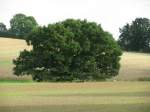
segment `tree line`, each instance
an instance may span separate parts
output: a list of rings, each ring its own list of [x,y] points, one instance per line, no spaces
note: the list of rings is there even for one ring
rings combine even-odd
[[[146,18],[137,18],[130,24],[128,23],[120,29],[120,34],[118,42],[120,46],[121,46],[123,50],[129,51],[144,52],[150,52],[150,20]]]
[[[21,14],[18,14],[14,15],[12,19],[10,21],[10,27],[11,28],[7,29],[5,24],[4,23],[0,23],[0,36],[3,37],[8,37],[13,38],[24,39],[27,34],[33,30],[31,29],[33,29],[38,26],[38,24],[34,18],[33,16],[27,16],[23,14],[19,13]]]
[[[120,31],[119,39],[117,40],[119,45],[120,45],[122,49],[128,51],[145,52],[150,52],[150,19],[146,18],[136,18],[132,23],[128,23],[118,30]],[[13,17],[10,21],[10,27],[11,28],[7,29],[5,24],[4,23],[0,23],[0,36],[2,37],[6,37],[15,38],[24,39],[26,35],[30,32],[35,28],[39,26],[34,17],[32,16],[27,16],[23,14],[20,13],[13,16]]]

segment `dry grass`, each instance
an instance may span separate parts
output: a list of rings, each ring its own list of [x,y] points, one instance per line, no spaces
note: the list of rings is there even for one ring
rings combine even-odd
[[[16,58],[19,54],[19,52],[25,49],[29,50],[32,48],[28,46],[27,46],[25,41],[23,40],[14,39],[4,38],[0,37],[0,78],[1,80],[6,79],[10,80],[13,79],[18,80],[31,79],[31,78],[26,76],[22,77],[18,77],[14,75],[13,74],[12,68],[13,68],[12,60]]]
[[[18,57],[18,53],[24,49],[30,50],[32,48],[27,46],[25,41],[23,40],[14,39],[4,38],[0,38],[0,52],[1,50],[0,54],[0,58],[2,61],[2,59],[6,60],[10,60],[16,57],[17,55]]]
[[[137,80],[137,79],[145,77],[146,79],[146,77],[150,78],[150,54],[142,53],[138,53],[124,52],[124,53],[121,60],[121,67],[119,75],[117,77],[118,80]]]

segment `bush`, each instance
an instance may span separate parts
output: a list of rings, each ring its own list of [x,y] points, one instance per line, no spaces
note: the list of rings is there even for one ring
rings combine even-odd
[[[28,45],[32,45],[33,49],[30,51],[23,50],[20,55],[14,62],[15,65],[14,70],[15,75],[19,76],[28,74],[33,76],[33,80],[40,81],[81,81],[96,80],[100,80],[112,77],[117,75],[120,67],[119,61],[120,59],[121,51],[114,39],[113,40],[112,35],[102,29],[101,26],[93,22],[88,22],[85,20],[78,20],[69,19],[64,21],[53,24],[49,24],[48,27],[39,27],[35,29],[27,36],[27,40]]]
[[[150,81],[150,77],[142,77],[137,80],[139,81]]]

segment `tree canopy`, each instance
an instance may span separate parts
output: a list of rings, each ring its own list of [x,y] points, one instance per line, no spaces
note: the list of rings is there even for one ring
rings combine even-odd
[[[26,35],[30,32],[32,32],[30,31],[38,25],[35,19],[33,19],[35,18],[31,16],[27,16],[23,14],[17,14],[15,15],[14,15],[12,19],[10,21],[10,25],[11,29],[10,27],[10,32],[15,34],[16,35],[21,37]]]
[[[108,78],[118,75],[120,65],[119,62],[121,53],[121,49],[120,49],[110,33],[106,32],[102,29],[101,25],[97,24],[94,22],[89,22],[86,20],[81,20],[67,19],[67,20],[53,24],[50,24],[46,27],[39,27],[35,29],[27,36],[26,40],[28,44],[33,46],[33,49],[30,51],[25,50],[21,52],[19,57],[13,61],[15,65],[14,70],[15,75],[19,76],[24,75],[32,75],[33,80],[40,81],[73,81],[100,80]]]
[[[124,50],[132,51],[145,52],[150,52],[150,20],[146,18],[137,18],[130,24],[128,24],[128,23],[120,29],[120,34],[121,32],[119,39],[119,43]]]

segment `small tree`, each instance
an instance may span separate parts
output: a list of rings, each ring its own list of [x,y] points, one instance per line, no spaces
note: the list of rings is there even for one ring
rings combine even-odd
[[[30,31],[31,33],[31,30],[37,26],[37,23],[35,19],[33,18],[35,17],[29,16],[29,17],[23,14],[18,14],[14,15],[12,19],[10,21],[10,27],[11,25],[10,32],[11,32],[18,36],[24,36],[28,34]]]
[[[6,25],[2,23],[0,23],[0,32],[6,32],[7,30]]]
[[[62,22],[59,22],[55,24],[49,24],[48,27],[40,27],[31,32],[27,37],[27,41],[28,45],[32,45],[33,49],[30,51],[23,50],[20,55],[14,62],[15,65],[14,70],[15,75],[19,76],[29,74],[27,75],[32,75],[33,79],[37,81],[70,81],[77,80],[81,81],[90,80],[100,80],[112,77],[117,75],[120,67],[119,61],[120,59],[121,51],[114,39],[113,40],[112,35],[107,32],[103,31],[100,25],[95,24],[97,23],[78,20],[69,19]]]
[[[150,52],[150,20],[146,18],[136,18],[131,24],[127,24],[121,29],[120,30],[120,34],[121,32],[119,39],[119,43],[123,49],[130,51]]]

